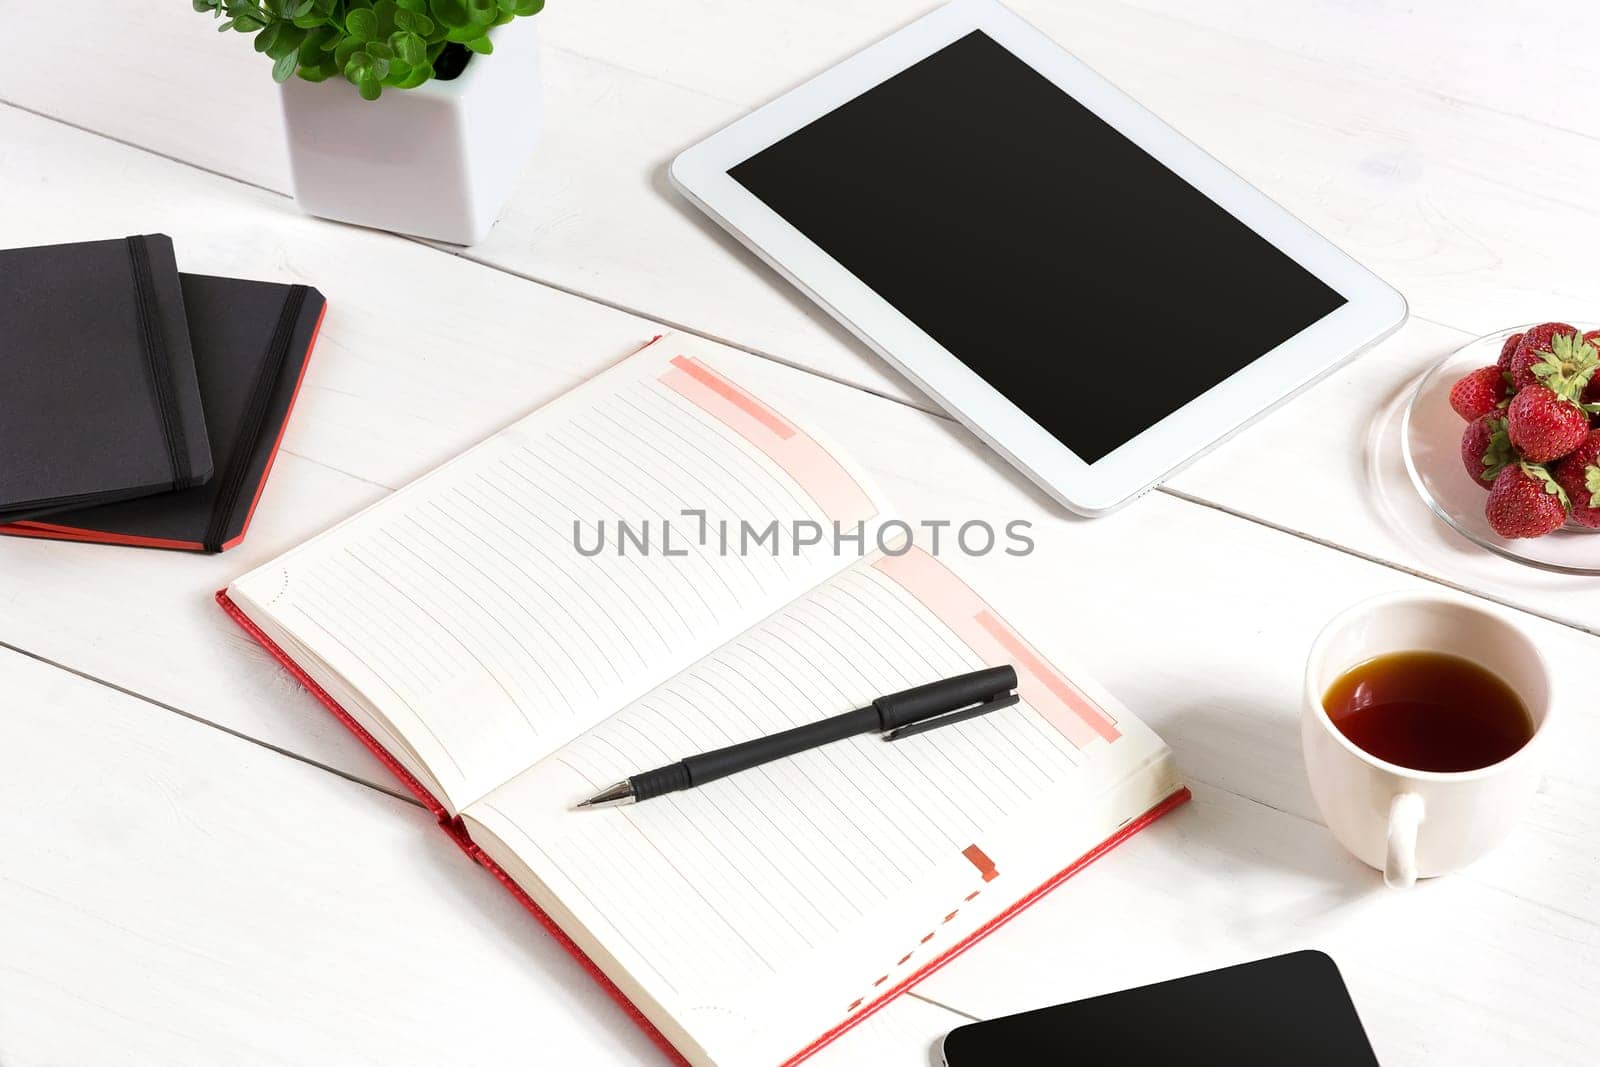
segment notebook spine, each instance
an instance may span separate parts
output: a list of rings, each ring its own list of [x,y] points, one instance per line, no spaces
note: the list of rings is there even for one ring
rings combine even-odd
[[[191,487],[194,483],[188,448],[171,369],[171,363],[159,312],[148,245],[144,236],[137,235],[126,238],[134,285],[135,304],[141,345],[153,390],[172,477],[170,487],[173,491]]]
[[[416,778],[295,661],[267,635],[221,589],[214,598],[224,612],[277,661],[356,737],[417,799],[436,819],[439,825],[467,856],[490,872],[625,1013],[636,1026],[660,1049],[675,1067],[690,1067],[687,1059],[564,930],[488,855],[471,840],[460,816],[453,816]]]
[[[203,552],[220,553],[227,540],[265,427],[272,399],[291,349],[304,306],[308,289],[305,285],[296,284],[289,287],[264,359],[252,390],[250,404],[242,421],[239,435],[227,465],[221,476],[202,544]]]
[[[678,1067],[688,1067],[688,1060],[551,916],[486,853],[471,840],[460,817],[449,815],[448,810],[325,690],[230,599],[226,590],[219,590],[214,598],[223,611],[302,685],[407,787],[463,852],[490,872],[626,1013],[654,1044]],[[948,963],[1069,878],[1192,797],[1188,788],[1181,786],[1143,814],[1126,822],[1111,836],[910,975],[858,1009],[850,1011],[842,1021],[783,1062],[779,1067],[795,1067]]]

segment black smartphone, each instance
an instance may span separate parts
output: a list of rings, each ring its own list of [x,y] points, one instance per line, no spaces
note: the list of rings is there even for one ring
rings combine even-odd
[[[945,1067],[1024,1067],[1035,1064],[1145,1064],[1245,1067],[1377,1067],[1378,1062],[1334,961],[1321,951],[1302,951],[961,1027],[947,1035],[940,1049]]]

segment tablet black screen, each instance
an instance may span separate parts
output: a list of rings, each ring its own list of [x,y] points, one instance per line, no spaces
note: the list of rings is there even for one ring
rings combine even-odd
[[[982,32],[974,31],[732,168],[728,173],[1089,463],[1096,461],[1266,352],[1341,306],[1346,300]]]

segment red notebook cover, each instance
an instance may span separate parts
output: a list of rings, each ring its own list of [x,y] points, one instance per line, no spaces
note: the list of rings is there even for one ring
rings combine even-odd
[[[499,865],[472,842],[460,818],[451,816],[445,807],[354,718],[232,602],[223,589],[215,597],[224,611],[287,670],[379,759],[435,817],[440,827],[468,856],[491,873],[629,1016],[672,1062],[688,1067],[688,1061],[547,913],[522,890]],[[1190,799],[1190,790],[1182,787],[1142,815],[1120,828],[1115,834],[1040,885],[967,937],[794,1054],[781,1067],[799,1064],[947,963],[1051,890],[1165,814]]]

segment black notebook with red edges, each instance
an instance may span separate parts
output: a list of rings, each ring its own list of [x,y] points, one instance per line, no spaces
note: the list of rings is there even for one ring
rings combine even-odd
[[[15,521],[84,506],[185,489],[205,483],[213,474],[213,464],[172,242],[165,235],[138,235],[111,240],[0,250],[0,521]]]
[[[207,483],[179,491],[71,510],[0,526],[2,534],[210,552],[224,551],[242,541],[271,469],[309,359],[326,305],[321,293],[307,286],[182,274],[181,288],[207,429],[215,460],[215,476]]]

